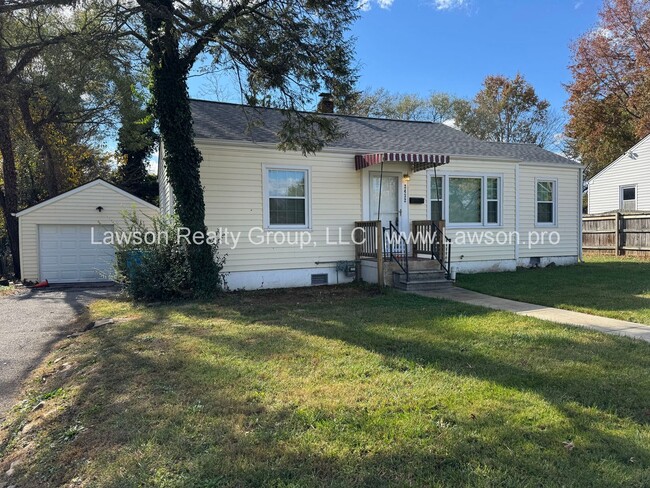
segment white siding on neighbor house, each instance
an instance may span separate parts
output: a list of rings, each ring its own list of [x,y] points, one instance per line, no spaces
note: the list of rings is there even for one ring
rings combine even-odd
[[[98,184],[66,196],[58,200],[19,217],[20,258],[23,279],[35,281],[40,279],[39,268],[39,254],[38,225],[64,225],[114,225],[118,227],[123,221],[123,212],[135,209],[138,215],[152,217],[158,212],[147,205],[138,204],[132,199],[109,187]],[[96,211],[98,206],[104,207],[101,212]]]
[[[520,258],[558,256],[578,256],[580,248],[580,223],[581,203],[578,199],[581,169],[577,165],[572,167],[527,164],[521,163],[519,167],[519,227],[520,239],[519,254]],[[538,179],[556,180],[556,225],[536,225],[536,183]],[[538,233],[538,243],[534,244],[528,240],[530,233]],[[553,237],[549,235],[553,232],[559,233],[560,241],[556,244],[550,242]]]
[[[588,213],[593,214],[614,211],[620,209],[620,186],[636,186],[637,210],[650,211],[650,136],[648,136],[591,179],[588,186]],[[629,152],[633,153],[632,157]]]

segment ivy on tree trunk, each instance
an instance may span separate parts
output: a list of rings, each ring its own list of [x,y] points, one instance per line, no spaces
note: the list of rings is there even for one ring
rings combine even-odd
[[[228,70],[238,78],[243,95],[265,94],[275,101],[285,116],[278,134],[280,150],[300,150],[305,154],[319,151],[327,144],[342,137],[335,119],[301,112],[299,108],[311,103],[315,95],[324,89],[342,103],[350,98],[356,81],[356,72],[352,67],[353,57],[352,40],[345,37],[349,26],[357,18],[358,0],[248,0],[234,1],[194,0],[187,2],[172,0],[136,0],[138,12],[142,14],[145,26],[144,35],[130,30],[131,35],[146,46],[149,58],[154,112],[158,119],[165,156],[166,171],[174,193],[177,213],[182,225],[194,232],[205,232],[205,207],[200,178],[201,154],[195,145],[187,83],[188,75],[198,56],[205,52],[212,58],[212,68]],[[220,278],[210,245],[192,244],[190,248],[191,271],[195,295],[204,295],[219,288]],[[134,10],[126,9],[124,18],[129,19]]]
[[[10,114],[8,102],[11,96],[9,86],[9,68],[5,52],[0,48],[0,154],[2,158],[2,168],[4,184],[0,191],[0,205],[2,209],[11,252],[14,271],[14,275],[19,279],[21,275],[19,253],[19,233],[18,220],[14,215],[18,210],[17,174],[14,148],[11,135]],[[0,18],[0,38],[3,33],[3,22]]]
[[[154,110],[159,122],[162,144],[164,145],[166,172],[175,197],[176,211],[182,225],[190,230],[191,234],[198,232],[206,233],[204,197],[200,179],[201,154],[194,142],[194,135],[187,81],[189,66],[181,56],[179,47],[178,36],[172,23],[160,16],[145,14],[144,17],[148,40],[150,44],[149,57],[151,72],[151,88]],[[189,246],[189,260],[193,291],[196,296],[209,296],[217,291],[220,283],[218,267],[215,262],[212,247],[206,243],[196,244],[192,242]],[[173,0],[154,0],[147,3],[156,8],[162,7],[173,12]]]
[[[2,100],[0,100],[0,152],[2,155],[4,188],[0,190],[0,204],[2,208],[4,218],[11,252],[14,274],[19,279],[21,275],[19,253],[19,233],[18,220],[14,215],[18,210],[17,181],[17,174],[15,162],[15,155],[12,142],[10,135],[9,115],[7,110],[3,106]]]

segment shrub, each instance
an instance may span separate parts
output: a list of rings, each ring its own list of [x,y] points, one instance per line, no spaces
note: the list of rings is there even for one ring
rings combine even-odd
[[[192,288],[188,255],[189,247],[185,241],[177,239],[178,231],[182,226],[176,216],[145,217],[147,221],[139,219],[134,211],[124,215],[124,224],[115,237],[116,261],[115,265],[116,281],[122,284],[126,292],[132,299],[140,301],[168,301],[186,298],[194,298],[196,293]],[[215,264],[218,268],[218,282],[213,285],[215,295],[223,288],[223,278],[221,271],[225,259],[218,256],[218,244],[214,243],[212,247]],[[150,237],[144,240],[144,236]]]

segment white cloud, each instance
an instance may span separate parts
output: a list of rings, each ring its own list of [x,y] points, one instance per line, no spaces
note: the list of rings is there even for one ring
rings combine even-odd
[[[432,5],[438,10],[450,10],[469,6],[470,0],[430,0]],[[383,9],[390,9],[394,2],[394,0],[357,0],[357,7],[360,10],[365,12],[370,10],[375,5]]]
[[[366,11],[370,10],[371,7],[370,2],[369,0],[359,0],[357,3],[357,8],[361,10],[362,11]]]
[[[467,5],[467,0],[433,0],[433,3],[437,10],[448,10],[463,7]]]
[[[362,11],[369,11],[372,7],[373,3],[383,9],[388,9],[393,5],[394,0],[358,0],[357,7]]]

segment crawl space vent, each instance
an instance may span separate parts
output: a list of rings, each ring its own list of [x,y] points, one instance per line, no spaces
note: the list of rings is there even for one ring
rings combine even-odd
[[[324,285],[328,284],[328,274],[312,274],[311,277],[311,285]]]

